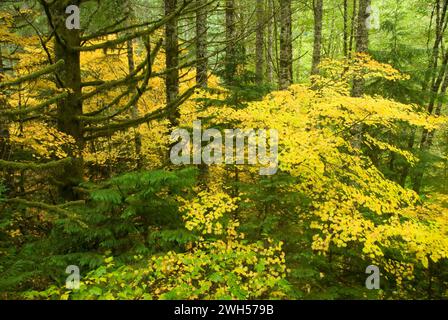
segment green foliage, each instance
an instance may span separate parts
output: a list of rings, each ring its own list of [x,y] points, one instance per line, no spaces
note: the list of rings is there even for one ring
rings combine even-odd
[[[17,212],[2,218],[2,231],[5,247],[11,240],[5,233],[11,234],[11,230],[18,230],[16,245],[2,250],[7,250],[0,257],[3,274],[0,284],[1,291],[5,294],[30,286],[30,281],[35,282],[34,288],[43,288],[50,282],[55,280],[61,283],[65,278],[65,268],[69,265],[77,265],[83,270],[89,270],[101,265],[103,255],[107,252],[111,252],[125,261],[135,254],[147,253],[154,250],[183,248],[187,238],[178,210],[178,204],[175,198],[175,194],[183,194],[194,185],[196,173],[195,169],[187,169],[176,172],[158,171],[129,173],[111,179],[97,185],[90,183],[83,186],[90,196],[85,205],[73,205],[70,209],[77,214],[82,223],[76,223],[69,217],[47,218],[46,213],[20,206]],[[157,247],[149,246],[157,242]]]

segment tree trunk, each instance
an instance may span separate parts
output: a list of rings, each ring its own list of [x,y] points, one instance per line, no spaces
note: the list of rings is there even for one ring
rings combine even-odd
[[[257,0],[257,20],[256,43],[256,81],[260,86],[264,81],[264,48],[265,26],[265,19],[264,0]]]
[[[279,82],[279,86],[281,90],[287,89],[292,83],[292,17],[291,0],[280,0],[280,29],[281,27],[280,36],[280,59]]]
[[[135,151],[137,159],[137,169],[140,169],[142,166],[141,149],[142,145],[142,139],[137,127],[134,134],[134,143]],[[127,43],[127,50],[128,66],[129,74],[133,73],[135,69],[134,50],[133,45],[133,41],[130,39]],[[131,119],[138,119],[139,115],[138,106],[134,105],[131,109]],[[131,84],[132,88],[132,92],[136,92],[137,88],[136,83]]]
[[[278,6],[279,2],[278,1],[272,0],[273,4],[273,13],[274,11],[273,18],[273,22],[274,32],[273,30],[275,55],[273,58],[273,62],[274,62],[276,76],[279,82],[280,82],[280,44],[279,46],[280,40],[280,29],[279,31],[280,25],[279,21],[280,15],[279,10],[280,9],[275,7],[276,3]]]
[[[196,14],[196,74],[196,80],[197,84],[204,88],[208,87],[208,70],[207,47],[207,10],[204,6],[208,0],[196,0],[197,7]]]
[[[179,97],[179,72],[178,68],[179,62],[178,27],[178,19],[177,17],[166,23],[165,30],[165,43],[166,65],[167,70],[165,82],[166,84],[166,101],[168,105],[173,102]],[[165,0],[165,15],[168,16],[172,14],[177,8],[177,0]],[[168,118],[172,126],[177,126],[180,116],[179,111],[176,107],[171,113]]]
[[[273,41],[273,30],[274,16],[273,18],[274,11],[273,4],[273,0],[267,0],[267,15],[268,19],[267,26],[267,48],[266,53],[267,69],[266,71],[269,84],[273,84],[273,72],[274,72],[273,68],[273,63],[274,59],[273,50],[274,46]]]
[[[4,70],[3,57],[2,48],[0,44],[0,82],[3,78]]]
[[[137,169],[141,169],[142,165],[141,149],[142,145],[142,138],[139,132],[137,127],[134,133],[134,146],[137,159]],[[128,66],[129,74],[131,74],[135,71],[134,48],[134,44],[133,40],[127,40],[127,54]],[[139,115],[138,106],[134,105],[131,109],[131,119],[138,119]],[[127,4],[127,8],[130,12],[130,19],[132,20],[133,16],[132,3],[131,5],[130,0],[128,0]],[[131,87],[133,93],[137,92],[137,84],[132,82]],[[128,24],[130,25],[132,22],[131,20]]]
[[[312,64],[311,75],[315,75],[319,73],[319,66],[321,59],[322,34],[323,19],[323,0],[313,0],[314,22],[314,38],[313,57]]]
[[[367,9],[370,4],[370,0],[360,0],[359,3],[358,19],[356,37],[356,53],[367,53],[368,51],[369,36],[369,32],[367,28],[367,20],[369,16]],[[364,89],[365,81],[360,77],[354,80],[352,91],[352,97],[360,97],[364,95]]]
[[[344,0],[343,5],[343,51],[344,57],[348,57],[348,0]]]
[[[0,159],[7,160],[9,151],[8,153],[9,147],[8,149],[9,141],[9,133],[8,124],[7,120],[2,117],[0,117]],[[3,78],[4,68],[2,52],[2,49],[0,45],[0,83]],[[4,99],[0,99],[0,109],[5,108],[6,108]]]
[[[237,59],[236,54],[236,47],[235,19],[235,0],[226,0],[226,6],[225,10],[226,20],[226,46],[225,69],[225,79],[226,83],[230,85],[234,83],[235,78],[236,74]]]
[[[357,0],[353,0],[353,4],[351,20],[351,26],[349,44],[348,53],[348,57],[351,58],[351,55],[353,51],[353,47],[354,39],[356,31],[356,25],[357,7]]]
[[[59,185],[59,195],[66,200],[76,200],[78,197],[74,189],[83,179],[83,167],[82,152],[84,145],[84,139],[83,124],[78,118],[83,112],[81,85],[81,76],[80,55],[79,51],[72,50],[71,48],[81,46],[80,31],[75,29],[71,30],[66,28],[66,8],[72,4],[79,5],[79,1],[61,0],[49,5],[52,18],[51,22],[54,27],[55,37],[55,61],[64,60],[65,64],[57,73],[58,80],[58,87],[68,89],[68,97],[59,101],[57,105],[58,123],[58,130],[75,138],[77,148],[68,148],[67,153],[73,160],[71,163],[64,166],[61,173],[57,178]]]
[[[10,133],[8,120],[0,116],[0,160],[9,160],[10,155],[11,151],[10,140]],[[4,176],[0,176],[0,182],[2,182],[7,189],[10,194],[14,188],[14,183],[13,174],[10,170],[4,169]],[[0,47],[0,82],[2,81],[4,72],[4,68],[2,51],[1,44]],[[4,99],[0,99],[0,109],[7,108],[6,102]],[[1,181],[2,177],[4,178],[4,181]]]

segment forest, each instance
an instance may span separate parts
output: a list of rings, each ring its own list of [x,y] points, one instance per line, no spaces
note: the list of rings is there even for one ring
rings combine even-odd
[[[0,0],[0,300],[440,300],[448,297],[448,0]]]

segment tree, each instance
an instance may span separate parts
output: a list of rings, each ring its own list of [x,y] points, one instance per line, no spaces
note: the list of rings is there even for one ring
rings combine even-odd
[[[348,50],[349,42],[348,44],[349,39],[348,28],[348,0],[342,0],[344,1],[343,4],[343,50],[344,56],[348,56]]]
[[[323,14],[323,0],[313,0],[314,24],[314,36],[313,57],[311,74],[314,75],[319,73],[319,66],[321,59],[322,34]]]
[[[264,74],[265,70],[264,66],[265,56],[264,51],[265,45],[265,24],[266,26],[265,17],[266,17],[264,8],[265,0],[256,0],[257,20],[256,44],[256,80],[258,84],[262,84],[264,79]]]
[[[196,83],[203,87],[207,87],[208,75],[207,38],[207,33],[208,29],[207,22],[207,9],[205,0],[197,0],[196,3],[197,7],[196,12],[196,58],[197,62],[196,71]]]
[[[235,0],[225,0],[225,18],[226,40],[226,45],[225,68],[225,79],[228,84],[232,84],[234,82],[236,74],[237,60],[236,36],[235,7]]]
[[[76,48],[81,46],[81,40],[80,31],[76,29],[70,30],[66,28],[66,16],[65,12],[67,7],[72,4],[79,6],[81,2],[77,1],[74,3],[70,1],[64,0],[53,3],[52,6],[41,0],[45,10],[51,27],[55,35],[54,40],[55,61],[63,61],[64,63],[62,68],[56,72],[57,87],[68,91],[67,97],[58,101],[57,115],[58,129],[62,132],[73,137],[76,143],[76,148],[68,150],[68,155],[73,159],[69,163],[64,165],[61,174],[57,178],[61,197],[68,200],[74,200],[78,198],[74,191],[74,187],[78,186],[83,181],[83,166],[80,152],[84,147],[84,125],[79,118],[83,113],[82,102],[81,72],[80,59],[80,52],[71,48]]]
[[[370,0],[359,0],[358,19],[357,23],[356,36],[356,53],[368,53],[369,37],[369,31],[367,28],[367,20],[369,17],[369,13],[367,9],[370,5]],[[361,97],[364,93],[364,86],[365,84],[362,78],[355,79],[353,83],[352,95],[355,97]]]
[[[274,11],[274,0],[266,0],[267,4],[266,6],[267,10],[266,9],[267,21],[267,33],[266,56],[266,74],[269,84],[273,84],[274,74],[274,33],[273,35],[274,29],[273,24],[275,20],[274,17],[275,12]]]
[[[133,74],[135,70],[134,47],[134,41],[135,40],[131,39],[127,41],[127,56],[129,72],[129,76]],[[134,142],[135,151],[137,158],[137,168],[141,168],[142,166],[141,152],[142,144],[142,139],[140,133],[136,131],[135,133]],[[129,27],[134,20],[134,13],[132,8],[132,4],[131,0],[127,0],[126,8],[129,13],[129,17],[128,25]],[[131,118],[134,120],[138,119],[139,113],[138,106],[134,105],[131,109]],[[137,88],[136,83],[130,83],[130,92],[136,92]]]
[[[165,44],[166,66],[167,70],[166,79],[166,97],[167,104],[172,104],[178,98],[179,94],[179,55],[178,32],[178,21],[176,16],[165,24]],[[177,9],[177,0],[165,0],[165,15],[168,16],[172,15]],[[177,108],[173,108],[169,116],[170,122],[175,127],[178,123],[179,114]]]
[[[69,137],[74,138],[74,146],[68,145],[64,148],[68,158],[60,162],[61,171],[55,175],[55,181],[59,188],[59,193],[62,198],[68,200],[75,200],[80,196],[75,190],[79,183],[83,181],[84,170],[82,153],[86,142],[105,136],[109,136],[118,131],[127,129],[156,118],[171,117],[175,122],[177,106],[192,93],[192,89],[180,96],[176,90],[178,86],[177,35],[175,26],[178,17],[189,4],[185,2],[180,6],[176,6],[174,1],[167,1],[167,15],[155,23],[147,23],[121,27],[117,26],[120,22],[107,26],[102,30],[81,36],[80,30],[75,29],[71,30],[66,28],[65,13],[67,6],[72,3],[61,1],[51,3],[41,0],[41,4],[50,29],[49,39],[53,37],[54,41],[54,56],[43,39],[41,42],[49,60],[50,67],[21,79],[7,83],[3,83],[2,87],[10,87],[37,78],[43,74],[54,72],[56,87],[62,93],[35,107],[21,110],[19,114],[28,114],[43,110],[56,102],[57,106],[55,117],[58,130]],[[106,124],[101,123],[100,119],[114,119],[117,115],[133,109],[147,88],[148,82],[152,75],[152,66],[162,44],[159,40],[151,50],[149,43],[145,39],[147,55],[143,62],[134,67],[130,54],[128,60],[130,73],[121,79],[110,81],[101,80],[86,82],[82,81],[81,66],[81,53],[112,50],[118,46],[127,45],[130,53],[130,40],[154,34],[161,26],[166,26],[167,34],[167,85],[170,89],[165,110],[157,110],[139,117],[134,113],[133,119],[125,121],[118,121]],[[128,88],[108,105],[91,113],[84,113],[83,104],[108,90],[124,87]],[[112,116],[104,115],[125,97],[129,97],[128,101],[121,111]],[[115,34],[116,39],[103,41],[99,40]],[[8,112],[12,117],[19,112]],[[77,1],[76,5],[84,4],[84,1]],[[126,31],[120,37],[117,33]],[[86,91],[87,87],[93,89]],[[15,167],[12,163],[8,165]]]
[[[280,0],[280,60],[279,81],[279,85],[280,89],[285,89],[289,87],[292,83],[292,71],[293,67],[292,65],[293,61],[292,50],[292,15],[291,0]]]

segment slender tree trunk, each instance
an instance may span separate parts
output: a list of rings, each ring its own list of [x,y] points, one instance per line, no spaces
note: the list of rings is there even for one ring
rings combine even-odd
[[[4,71],[3,56],[1,44],[0,45],[0,81],[2,80],[4,76],[3,77]]]
[[[351,26],[350,35],[349,44],[348,55],[350,59],[353,51],[353,47],[356,30],[356,26],[357,8],[357,0],[353,0],[353,4],[351,20]]]
[[[142,142],[142,138],[139,132],[137,127],[134,134],[134,143],[135,151],[137,159],[137,167],[139,170],[142,166],[141,152]],[[127,52],[128,64],[129,74],[133,73],[135,69],[134,50],[133,45],[133,41],[129,40],[127,43]],[[131,109],[131,115],[132,119],[138,119],[139,115],[138,106],[134,105]],[[133,84],[131,84],[134,93],[137,89],[137,86],[134,82]]]
[[[367,28],[367,20],[369,16],[367,12],[367,9],[370,4],[370,0],[359,0],[359,5],[357,26],[356,35],[356,53],[368,53],[369,35],[369,31]],[[361,124],[354,126],[353,133],[353,137],[351,143],[353,147],[357,149],[361,149],[363,141],[364,126]],[[362,97],[364,94],[364,90],[365,82],[361,74],[353,79],[353,83],[351,95],[354,97]]]
[[[322,34],[323,18],[323,0],[313,0],[314,22],[314,39],[313,56],[311,74],[315,75],[319,73],[319,66],[321,59]]]
[[[8,155],[8,149],[9,132],[7,120],[0,116],[0,159],[7,159]],[[2,53],[2,48],[0,44],[0,83],[3,78],[4,70],[3,58]],[[0,99],[0,109],[5,108],[6,108],[4,99]]]
[[[356,37],[356,53],[368,53],[369,36],[369,32],[367,28],[367,20],[369,16],[367,9],[370,4],[370,0],[359,0],[359,4],[358,19]],[[364,92],[364,87],[365,83],[363,79],[359,77],[360,78],[354,79],[352,91],[352,96],[359,97],[363,96]]]
[[[0,159],[7,160],[9,157],[9,153],[10,149],[9,144],[10,133],[8,124],[8,120],[0,116]],[[4,76],[4,66],[3,61],[2,48],[0,44],[0,83]],[[0,109],[7,108],[5,99],[0,99]]]
[[[349,38],[348,31],[348,0],[344,0],[343,5],[343,51],[344,57],[348,57],[348,36]]]
[[[207,10],[204,6],[208,0],[196,0],[197,7],[196,14],[196,74],[196,80],[197,84],[204,88],[208,87],[208,70],[207,47]]]
[[[291,0],[280,0],[280,29],[281,27],[280,36],[280,55],[279,86],[281,90],[286,90],[292,83],[292,43],[292,17]]]
[[[80,35],[80,30],[70,30],[66,28],[66,9],[69,5],[74,4],[79,6],[79,1],[60,0],[49,5],[52,19],[51,23],[54,27],[55,37],[55,61],[64,60],[66,64],[56,73],[60,82],[57,87],[68,89],[68,97],[59,101],[57,105],[58,123],[58,130],[73,137],[76,142],[76,149],[68,147],[67,154],[74,159],[70,164],[65,165],[57,179],[59,183],[59,195],[66,200],[74,200],[79,198],[74,189],[83,179],[83,163],[81,152],[84,146],[84,138],[83,125],[79,118],[83,112],[81,82],[80,52],[70,49],[81,46]]]
[[[0,159],[5,160],[9,160],[11,152],[10,133],[9,123],[8,119],[4,118],[0,116]],[[9,194],[14,192],[14,172],[11,170],[5,169],[3,178],[5,178],[3,182],[7,189],[7,193]],[[4,76],[4,68],[2,48],[0,43],[0,83]],[[6,99],[0,99],[0,109],[4,108],[8,108]],[[0,180],[2,177],[0,175]]]
[[[300,79],[302,72],[301,73],[302,69],[301,67],[302,65],[301,61],[304,56],[303,52],[304,48],[303,44],[304,40],[305,27],[303,25],[300,30],[300,33],[297,39],[296,38],[297,44],[297,58],[296,75],[297,79],[301,80]],[[307,76],[309,75],[304,75]]]
[[[434,111],[434,115],[437,116],[441,116],[443,104],[443,101],[446,99],[448,86],[448,72],[446,72],[444,82],[441,88],[440,93],[439,102],[438,100],[437,105]],[[423,140],[423,142],[426,142],[426,148],[431,148],[434,142],[434,135],[435,137],[436,130],[430,130],[432,131],[428,131],[427,135],[426,140]]]
[[[406,185],[406,181],[409,175],[410,170],[410,166],[409,164],[405,164],[401,172],[399,184],[404,187]],[[408,150],[413,150],[415,142],[416,134],[416,129],[412,127],[410,137],[408,141]]]
[[[233,84],[235,79],[236,73],[237,60],[236,53],[236,47],[235,19],[235,0],[226,0],[226,7],[225,11],[226,19],[226,46],[225,69],[225,79],[228,84]]]
[[[247,32],[243,31],[247,27],[247,23],[249,15],[246,16],[245,10],[239,10],[235,9],[235,13],[236,21],[235,30],[236,34],[235,35],[237,40],[236,42],[236,62],[237,60],[236,67],[237,72],[243,72],[247,64],[246,60],[248,55],[248,42],[240,37],[247,36]]]
[[[166,83],[166,95],[167,105],[173,102],[179,97],[179,72],[178,68],[179,64],[179,55],[178,32],[178,18],[175,18],[165,24],[165,44],[166,64],[167,72],[165,81]],[[172,14],[177,9],[177,0],[165,0],[165,15],[167,16]],[[179,111],[176,107],[168,117],[169,120],[172,126],[177,126],[180,116]]]
[[[279,21],[280,15],[279,8],[275,8],[275,5],[273,7],[274,13],[273,17],[274,21],[273,20],[274,33],[273,31],[274,38],[275,52],[275,56],[273,60],[275,63],[275,72],[278,80],[280,83],[280,48],[279,44],[280,40]],[[275,4],[279,5],[279,1],[272,0],[274,5]]]
[[[273,66],[274,57],[273,52],[273,28],[274,16],[273,18],[274,11],[273,4],[273,0],[267,0],[267,15],[268,19],[267,28],[267,48],[266,53],[267,69],[266,71],[269,84],[272,84],[274,79],[273,78],[273,71],[274,73]]]
[[[203,88],[208,88],[208,70],[207,47],[207,36],[208,32],[207,18],[208,16],[206,7],[204,7],[208,0],[196,0],[196,7],[197,5],[196,14],[196,83]],[[208,176],[209,170],[208,166],[204,162],[198,166],[199,171],[198,183],[204,186],[207,186]]]
[[[257,84],[262,84],[264,81],[264,49],[265,27],[265,15],[264,0],[257,0],[257,20],[256,43],[256,80]]]
[[[141,149],[142,145],[142,138],[139,132],[138,133],[138,128],[135,128],[134,139],[134,146],[137,159],[137,169],[141,169],[142,165]],[[132,39],[127,42],[127,55],[129,75],[133,73],[135,69],[134,48],[134,43]],[[139,116],[138,106],[134,105],[131,109],[131,115],[132,119],[137,119]],[[131,5],[130,0],[127,0],[127,9],[131,11],[130,18],[132,20],[133,16],[132,3]],[[131,86],[132,92],[137,92],[137,84],[132,82]],[[128,21],[129,26],[132,21]]]

